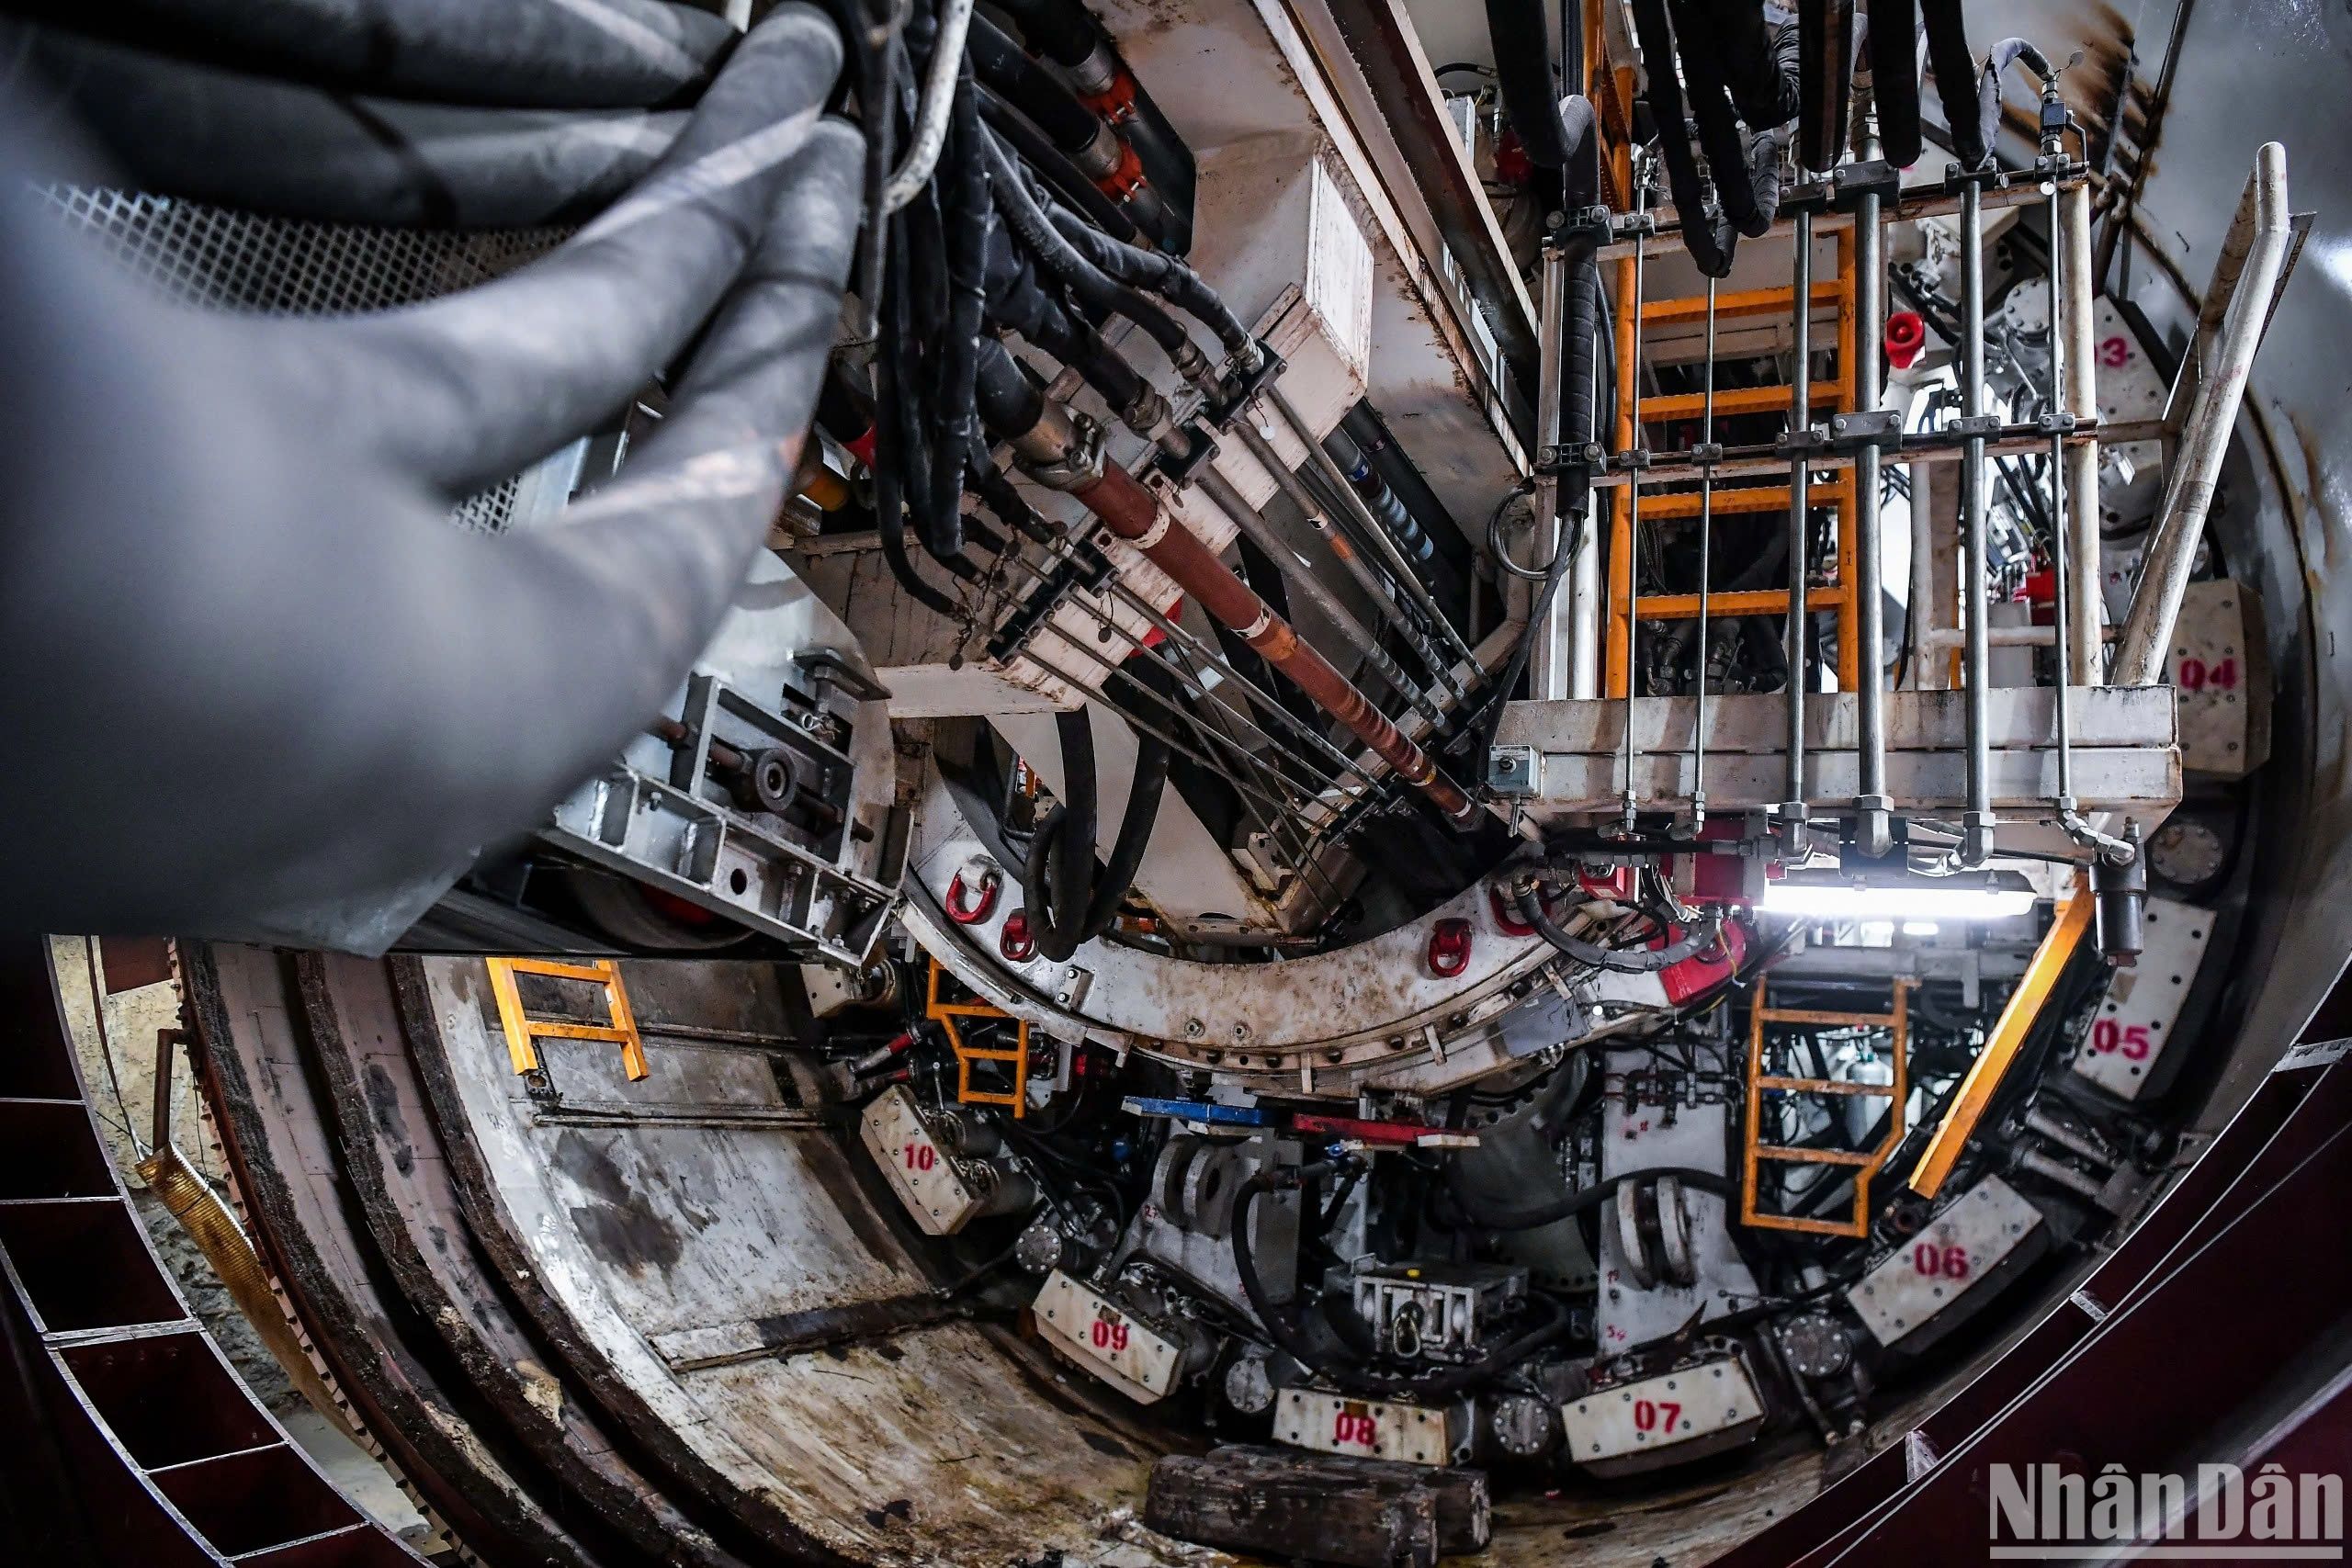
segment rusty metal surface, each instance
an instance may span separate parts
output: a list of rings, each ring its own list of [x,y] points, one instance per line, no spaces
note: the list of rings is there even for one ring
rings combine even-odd
[[[415,1353],[370,1278],[368,1245],[352,1229],[343,1205],[326,1110],[313,1095],[295,1034],[297,1008],[280,954],[253,947],[207,946],[188,949],[183,963],[207,1094],[227,1157],[305,1329],[368,1426],[458,1537],[479,1553],[532,1553],[531,1561],[594,1568],[604,1560],[560,1524],[485,1443],[458,1394]]]
[[[614,1437],[527,1336],[473,1247],[398,1021],[397,1000],[385,964],[337,955],[304,954],[294,961],[300,998],[322,1078],[334,1100],[342,1168],[372,1239],[413,1309],[436,1330],[474,1388],[539,1461],[639,1549],[684,1568],[740,1568],[741,1562],[616,1451]]]
[[[768,1540],[819,1560],[912,1564],[1003,1561],[1085,1549],[1118,1501],[1139,1499],[1154,1442],[1050,1383],[1006,1337],[969,1323],[933,1323],[812,1353],[723,1359],[662,1355],[810,1310],[928,1294],[930,1284],[849,1168],[841,1135],[828,1127],[546,1126],[508,1066],[481,963],[435,958],[403,965],[408,1026],[469,1222],[571,1371],[675,1471],[688,1475]],[[741,1098],[747,1089],[735,1077],[703,1079],[711,1095]],[[672,1048],[649,1032],[650,1057]]]

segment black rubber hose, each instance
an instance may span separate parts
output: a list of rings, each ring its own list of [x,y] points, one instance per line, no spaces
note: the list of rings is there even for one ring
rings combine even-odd
[[[978,79],[1042,130],[1064,156],[1073,156],[1091,146],[1106,130],[1099,117],[1079,101],[1066,85],[1053,78],[1014,40],[978,13],[970,22],[968,53]]]
[[[1798,33],[1792,26],[1770,24],[1758,0],[1708,0],[1708,14],[1724,77],[1740,118],[1753,130],[1780,126],[1797,117],[1801,109]]]
[[[1686,113],[1675,64],[1674,34],[1667,16],[1666,0],[1631,0],[1643,47],[1653,118],[1657,127],[1658,141],[1686,249],[1702,275],[1720,278],[1729,274],[1737,232],[1730,223],[1710,216],[1707,187],[1686,127]]]
[[[1757,238],[1770,230],[1773,216],[1758,207],[1749,173],[1747,151],[1731,99],[1717,42],[1700,0],[1669,0],[1672,33],[1690,96],[1690,112],[1697,126],[1699,142],[1708,160],[1708,171],[1725,217],[1741,233]]]
[[[386,465],[457,498],[504,479],[611,417],[687,344],[741,267],[787,180],[791,157],[808,138],[842,62],[842,43],[831,22],[809,5],[782,6],[738,50],[647,180],[558,250],[528,266],[464,293],[367,317],[268,319],[247,324],[249,342],[316,409],[332,409],[354,429],[366,429]]]
[[[491,536],[449,526],[445,498],[382,462],[366,429],[247,352],[255,321],[173,310],[125,279],[29,202],[0,203],[0,319],[8,320],[0,411],[24,446],[0,503],[0,716],[62,748],[41,767],[6,770],[0,803],[47,830],[17,845],[0,874],[0,919],[21,930],[169,931],[187,936],[379,949],[399,931],[357,912],[421,907],[487,846],[532,831],[672,699],[734,598],[787,490],[833,336],[854,236],[861,138],[849,125],[815,127],[776,189],[754,258],[722,303],[673,396],[670,415],[614,481],[573,508],[565,525]],[[0,179],[24,179],[29,134],[0,123]],[[169,766],[126,766],[122,737]]]
[[[1028,46],[1066,68],[1077,66],[1086,60],[1096,45],[1098,35],[1094,23],[1083,5],[1075,0],[1010,0],[1000,8],[1019,27]]]
[[[1917,163],[1922,150],[1919,116],[1920,85],[1917,57],[1917,0],[1871,0],[1866,32],[1871,65],[1871,89],[1883,157],[1897,169]]]
[[[1169,743],[1153,735],[1138,731],[1136,755],[1130,789],[1112,851],[1086,911],[1082,940],[1091,941],[1110,930],[1150,843],[1174,755]],[[1135,660],[1136,678],[1144,684],[1165,694],[1170,683],[1157,660],[1146,655]]]
[[[1093,879],[1097,838],[1098,785],[1091,715],[1084,705],[1056,715],[1056,728],[1065,776],[1060,799],[1035,829],[1023,863],[1022,880],[1027,922],[1038,953],[1052,962],[1066,962],[1084,941],[1086,916],[1095,896]]]
[[[1687,1168],[1657,1168],[1607,1178],[1549,1202],[1521,1209],[1485,1209],[1468,1195],[1459,1179],[1455,1162],[1448,1162],[1448,1196],[1472,1225],[1486,1231],[1510,1232],[1536,1229],[1587,1213],[1607,1201],[1623,1182],[1673,1177],[1685,1186],[1728,1199],[1736,1195],[1736,1188],[1724,1175]]]
[[[933,396],[939,405],[932,449],[932,525],[938,536],[926,540],[935,556],[962,555],[960,501],[969,450],[978,434],[976,381],[994,220],[979,140],[986,134],[979,122],[974,83],[968,62],[956,80],[946,154],[939,173],[945,197],[946,265],[949,310],[945,333],[937,355],[938,374]]]
[[[1719,934],[1718,923],[1702,919],[1679,938],[1658,948],[1613,949],[1583,941],[1570,934],[1550,918],[1537,891],[1532,886],[1516,893],[1514,902],[1523,920],[1560,952],[1580,963],[1618,973],[1645,974],[1659,972],[1693,956],[1713,942]]]
[[[1146,251],[1090,228],[1066,210],[1056,209],[1050,220],[1065,240],[1097,269],[1114,280],[1158,295],[1206,326],[1229,354],[1254,365],[1260,351],[1249,331],[1213,288],[1183,262],[1165,253]]]
[[[430,105],[337,94],[151,53],[47,28],[12,29],[29,78],[51,88],[55,101],[142,191],[296,219],[439,229],[497,229],[574,224],[591,218],[644,178],[677,137],[687,118],[684,111],[513,109]]]
[[[701,91],[737,39],[734,29],[718,15],[658,0],[120,0],[96,6],[81,0],[15,0],[19,14],[243,70],[341,90],[458,104],[552,108],[641,107],[689,101]]]
[[[1033,122],[1001,99],[984,89],[981,103],[982,119],[1032,168],[1052,186],[1058,197],[1080,209],[1092,223],[1119,238],[1132,241],[1139,231],[1129,216],[1076,167]]]
[[[983,139],[992,193],[998,211],[1011,230],[1042,266],[1069,285],[1085,305],[1099,316],[1116,310],[1118,284],[1099,266],[1076,249],[1050,220],[1028,185],[1012,153],[992,133]]]
[[[1976,60],[1967,41],[1963,0],[1919,0],[1928,39],[1929,64],[1957,160],[1965,170],[1980,169],[1990,155],[1990,142],[1982,126],[1978,99],[1979,78]]]
[[[1841,160],[1847,142],[1851,107],[1854,16],[1852,0],[1800,0],[1799,11],[1801,115],[1796,145],[1801,161],[1807,169],[1825,173]]]
[[[976,438],[969,457],[970,489],[1004,523],[1032,541],[1047,544],[1060,536],[1057,531],[1041,519],[991,458],[984,438]]]
[[[879,336],[875,367],[876,398],[875,482],[877,533],[884,557],[898,582],[918,602],[942,615],[954,616],[959,609],[954,599],[924,580],[907,549],[904,477],[928,474],[919,420],[909,417],[913,400],[899,379],[905,351],[908,265],[902,213],[884,225],[887,286],[879,314]],[[915,499],[918,513],[928,499],[927,489]]]
[[[1563,91],[1555,77],[1546,6],[1538,0],[1486,0],[1486,13],[1498,84],[1509,119],[1529,158],[1539,166],[1565,171],[1581,159],[1581,144],[1589,139],[1592,128],[1588,104],[1581,126],[1563,115]],[[1570,82],[1569,95],[1580,97],[1581,83]]]

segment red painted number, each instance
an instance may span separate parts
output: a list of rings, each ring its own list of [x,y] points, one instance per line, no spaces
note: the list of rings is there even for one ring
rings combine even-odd
[[[926,1143],[909,1142],[903,1150],[907,1169],[926,1173],[935,1168],[937,1157],[935,1147]]]
[[[1336,1415],[1334,1419],[1333,1442],[1338,1445],[1364,1447],[1368,1449],[1376,1447],[1377,1431],[1376,1421],[1370,1416],[1351,1413],[1343,1410]]]
[[[2139,1024],[2125,1026],[2109,1018],[2101,1018],[2095,1023],[2092,1032],[2093,1051],[2098,1054],[2120,1054],[2127,1060],[2137,1061],[2145,1059],[2153,1050],[2149,1026]]]
[[[1126,1324],[1099,1318],[1092,1324],[1091,1333],[1091,1342],[1096,1348],[1114,1352],[1125,1351],[1130,1344],[1130,1328]]]
[[[2125,365],[2129,358],[2129,346],[2125,338],[2120,334],[2108,337],[2100,342],[2098,348],[2098,363],[2109,367],[2117,367]]]
[[[2210,688],[2223,691],[2233,691],[2239,684],[2239,671],[2234,658],[2225,658],[2211,665],[2195,657],[2183,657],[2178,662],[2176,683],[2181,691],[2195,693]]]
[[[1634,1401],[1633,1411],[1634,1425],[1639,1431],[1671,1432],[1680,1417],[1681,1407],[1679,1403],[1643,1399]]]
[[[1915,1247],[1912,1258],[1915,1272],[1924,1277],[1959,1280],[1968,1277],[1971,1266],[1965,1247],[1956,1245],[1938,1246],[1931,1242],[1923,1242]]]

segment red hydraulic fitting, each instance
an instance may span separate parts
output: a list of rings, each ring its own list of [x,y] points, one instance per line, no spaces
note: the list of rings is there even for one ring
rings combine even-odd
[[[1919,357],[1927,340],[1926,325],[1922,317],[1917,312],[1900,311],[1889,315],[1884,328],[1884,346],[1890,365],[1899,370],[1910,368]]]
[[[1015,910],[1006,918],[1000,933],[1000,952],[1006,960],[1017,963],[1028,961],[1035,953],[1035,942],[1023,910]]]
[[[951,882],[944,902],[945,910],[951,919],[961,925],[973,925],[985,920],[993,910],[1001,888],[1002,878],[1000,873],[992,869],[981,875],[977,895],[968,887],[962,872],[958,871]]]
[[[1469,920],[1450,917],[1437,922],[1431,931],[1427,954],[1430,970],[1438,976],[1448,978],[1458,976],[1466,970],[1471,957],[1473,934]]]

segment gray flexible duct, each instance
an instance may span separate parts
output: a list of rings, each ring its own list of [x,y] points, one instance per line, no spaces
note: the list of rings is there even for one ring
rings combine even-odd
[[[856,229],[863,138],[832,121],[815,128],[777,185],[753,265],[728,295],[673,393],[671,415],[616,481],[554,527],[494,538],[452,529],[435,489],[382,461],[364,422],[251,352],[253,321],[172,310],[110,271],[28,202],[0,203],[0,412],[17,444],[0,504],[0,718],[28,750],[0,775],[0,805],[18,829],[0,874],[0,909],[11,928],[269,938],[290,929],[283,911],[372,908],[389,891],[449,874],[484,846],[528,831],[661,708],[707,643],[784,497],[833,335]],[[0,178],[22,177],[29,136],[0,123]]]
[[[254,351],[276,360],[279,376],[350,428],[367,432],[384,465],[458,498],[507,477],[609,417],[684,346],[743,264],[840,68],[842,46],[831,23],[809,5],[782,6],[742,43],[650,178],[556,252],[503,279],[458,295],[367,318],[273,320],[249,328]]]
[[[685,111],[478,108],[356,96],[256,77],[44,28],[6,33],[30,75],[142,191],[300,219],[446,229],[513,228],[584,222],[645,177],[687,122]]]
[[[647,107],[688,100],[702,88],[738,35],[718,16],[662,0],[14,0],[13,10],[67,27],[250,71],[344,90],[451,103],[559,108]]]

